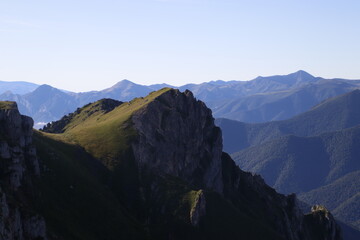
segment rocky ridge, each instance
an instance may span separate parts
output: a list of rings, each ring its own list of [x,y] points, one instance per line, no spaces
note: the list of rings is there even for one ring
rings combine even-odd
[[[274,189],[270,188],[259,175],[254,175],[241,171],[227,154],[222,153],[222,139],[220,129],[214,125],[214,120],[210,111],[204,103],[195,99],[190,91],[181,92],[177,90],[170,90],[158,97],[152,102],[135,113],[132,118],[138,137],[132,144],[133,153],[140,169],[144,167],[150,168],[154,171],[163,173],[178,177],[189,183],[205,190],[214,190],[222,195],[236,206],[240,208],[246,205],[254,209],[262,207],[261,213],[253,212],[255,214],[263,214],[266,222],[285,239],[316,239],[316,231],[310,227],[308,217],[303,214],[298,205],[295,195],[286,196],[276,193]],[[206,194],[202,194],[201,197],[197,197],[196,205],[190,212],[191,224],[199,225],[199,216],[206,217]],[[341,239],[340,230],[329,212],[329,217],[327,224],[328,228],[323,228],[327,239]],[[324,223],[320,215],[316,215],[313,211],[311,216],[319,222]]]
[[[31,204],[27,200],[32,190],[32,177],[39,177],[40,172],[38,158],[37,160],[36,150],[32,143],[32,132],[33,120],[29,117],[20,115],[15,102],[1,102],[0,115],[0,175],[1,179],[0,186],[0,239],[47,239],[46,234],[46,225],[44,219],[32,210]]]
[[[86,114],[82,112],[77,113],[76,121],[71,121],[55,135],[48,134],[45,136],[66,141],[71,135],[71,140],[81,146],[90,154],[97,157],[111,171],[110,186],[124,205],[144,226],[149,235],[156,239],[265,239],[287,239],[292,240],[319,239],[317,233],[318,228],[311,228],[309,219],[299,208],[295,195],[286,196],[279,194],[267,185],[260,176],[245,172],[239,169],[229,155],[222,152],[222,139],[220,129],[215,126],[211,112],[204,103],[195,99],[190,91],[181,92],[173,89],[164,89],[159,92],[152,93],[148,97],[136,99],[128,103],[123,103],[109,112],[91,115],[86,119],[82,119]],[[328,240],[341,239],[340,232],[334,220],[330,218],[329,229],[324,227],[319,233],[332,237]],[[113,148],[109,148],[105,138],[99,139],[102,135],[120,142]],[[51,124],[45,131],[52,132]],[[128,138],[116,138],[119,136],[131,136]],[[96,152],[95,146],[103,151]],[[84,109],[92,109],[91,105]],[[119,152],[121,145],[124,150]],[[320,219],[316,214],[314,219]]]
[[[150,168],[154,171],[160,171],[163,173],[178,177],[187,181],[191,184],[205,188],[214,190],[222,193],[221,170],[222,138],[220,129],[214,126],[214,121],[211,114],[211,110],[207,108],[203,102],[196,100],[190,91],[181,92],[177,90],[171,90],[156,98],[157,99],[138,111],[131,117],[138,135],[137,140],[132,143],[132,147],[135,158],[138,163],[139,168]]]

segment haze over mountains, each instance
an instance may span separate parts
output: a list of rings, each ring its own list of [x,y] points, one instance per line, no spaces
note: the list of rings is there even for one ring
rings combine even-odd
[[[250,81],[213,81],[200,84],[189,84],[178,87],[182,92],[188,89],[192,91],[197,98],[205,102],[212,110],[215,117],[222,117],[247,122],[262,122],[286,119],[308,110],[313,106],[328,98],[356,89],[360,87],[360,81],[340,79],[324,79],[319,77],[315,77],[304,71],[300,71],[287,75],[281,76],[259,77]],[[174,87],[166,84],[158,84],[147,86],[137,84],[124,80],[109,88],[99,91],[95,91],[79,93],[65,92],[47,85],[39,86],[36,90],[31,92],[29,87],[27,94],[19,93],[5,92],[0,95],[0,100],[11,100],[17,102],[21,113],[33,117],[36,123],[54,121],[82,106],[90,102],[93,102],[103,98],[110,98],[122,101],[128,101],[135,97],[145,96],[152,91],[157,90],[165,86],[170,87]]]
[[[0,81],[0,93],[5,93],[3,92],[10,91],[11,93],[18,94],[25,94],[35,90],[39,85],[34,83],[19,81],[12,82],[4,81]]]
[[[267,183],[282,193],[298,193],[300,198],[310,204],[321,203],[330,208],[339,219],[360,229],[359,195],[360,193],[359,182],[360,160],[360,90],[355,90],[349,93],[327,100],[304,113],[287,120],[255,124],[250,124],[224,119],[218,119],[217,123],[223,130],[225,151],[232,153],[232,157],[241,168],[249,171],[258,173],[263,176]]]

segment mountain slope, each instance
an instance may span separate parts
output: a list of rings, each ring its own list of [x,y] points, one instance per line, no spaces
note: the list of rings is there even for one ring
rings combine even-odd
[[[330,183],[347,174],[360,169],[360,163],[357,158],[360,153],[360,126],[335,132],[327,133],[314,137],[309,137],[285,136],[244,150],[233,154],[234,160],[244,169],[262,174],[266,178],[270,175],[274,177],[268,182],[282,192],[288,193],[293,192],[305,192],[323,185]],[[304,179],[304,175],[308,176],[308,180]]]
[[[108,187],[107,183],[111,178],[111,173],[95,159],[78,146],[71,145],[57,141],[51,139],[39,132],[35,132],[34,138],[39,158],[43,167],[43,171],[41,179],[37,182],[36,187],[41,194],[36,199],[36,207],[41,215],[45,218],[49,231],[54,237],[62,239],[117,239],[121,238],[132,239],[144,239],[146,234],[140,222],[136,221],[135,217],[131,215],[124,205]]]
[[[311,110],[292,118],[288,120],[278,121],[256,124],[250,124],[224,119],[217,119],[216,122],[218,126],[220,126],[223,132],[224,146],[224,150],[233,153],[241,150],[247,147],[260,144],[267,141],[283,136],[289,135],[304,136],[314,136],[325,132],[334,131],[355,126],[360,124],[360,90],[355,90],[349,93],[333,98],[327,100],[311,109]]]
[[[72,145],[77,145],[81,147],[110,171],[110,188],[114,194],[137,220],[143,223],[148,234],[154,239],[265,239],[317,239],[316,231],[324,237],[333,234],[331,239],[340,239],[339,230],[331,216],[322,208],[315,208],[312,213],[304,216],[299,208],[295,197],[277,194],[274,190],[266,185],[260,177],[241,171],[226,153],[222,153],[221,132],[215,125],[210,111],[203,102],[197,101],[189,91],[182,93],[172,89],[163,89],[143,98],[134,99],[130,102],[121,103],[108,112],[102,106],[109,100],[105,100],[85,106],[72,115],[59,121],[69,121],[65,124],[59,122],[50,124],[43,130],[49,133],[40,133],[45,137]],[[65,126],[56,128],[52,125]]]
[[[359,227],[358,222],[360,219],[360,215],[357,210],[357,196],[360,192],[358,177],[359,177],[360,165],[358,158],[360,154],[360,125],[352,128],[326,133],[313,137],[284,136],[243,150],[232,155],[234,159],[240,167],[248,171],[255,172],[262,175],[270,186],[283,193],[299,193],[300,199],[310,204],[314,204],[321,203],[333,211],[336,217],[345,222],[353,225]]]
[[[360,184],[358,180],[360,176],[360,171],[354,169],[354,172],[349,173],[338,179],[328,184],[304,193],[300,194],[299,198],[308,203],[311,204],[319,203],[320,202],[332,210],[337,217],[345,222],[349,223],[354,226],[360,229],[359,219],[360,213],[358,212],[359,206],[358,206],[360,190]]]
[[[11,93],[5,93],[0,95],[0,99],[5,100],[16,101],[19,107],[19,111],[23,114],[31,116],[38,122],[46,122],[50,119],[56,119],[74,110],[74,104],[76,107],[76,103],[74,100],[69,94],[48,85],[41,85],[33,91],[24,95],[13,94]]]
[[[324,100],[333,97],[343,94],[360,87],[360,86],[354,82],[337,80],[317,80],[319,81],[307,83],[303,86],[288,89],[280,91],[259,93],[248,96],[237,97],[224,102],[224,104],[218,104],[213,107],[215,117],[226,118],[245,122],[254,123],[288,119],[296,115],[307,111]]]

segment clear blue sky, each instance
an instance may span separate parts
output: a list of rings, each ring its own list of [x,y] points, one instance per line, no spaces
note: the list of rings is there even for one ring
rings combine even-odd
[[[125,78],[140,84],[165,83],[177,85],[193,82],[198,83],[217,79],[230,80],[249,80],[259,75],[286,74],[301,69],[305,70],[317,76],[360,79],[360,1],[304,0],[148,0],[109,1],[73,0],[52,1],[45,0],[2,0],[0,4],[0,80],[13,81],[28,81],[38,83],[46,83],[56,87],[76,91],[84,91],[106,88]]]

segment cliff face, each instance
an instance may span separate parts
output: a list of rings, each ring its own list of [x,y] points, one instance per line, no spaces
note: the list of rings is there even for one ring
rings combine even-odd
[[[192,93],[188,91],[181,93],[177,90],[170,90],[157,98],[157,99],[135,113],[132,118],[133,123],[138,135],[137,141],[132,144],[134,155],[140,169],[148,169],[162,174],[166,174],[181,178],[191,184],[201,187],[221,192],[223,187],[222,180],[221,164],[222,144],[222,138],[220,129],[214,125],[214,120],[210,111],[203,102],[195,100]]]
[[[319,228],[311,228],[298,205],[295,195],[286,196],[279,194],[265,183],[260,176],[250,174],[239,169],[228,155],[222,152],[222,138],[220,129],[215,126],[211,111],[202,102],[195,99],[190,91],[181,93],[177,90],[171,90],[158,97],[152,102],[135,113],[132,118],[138,137],[132,144],[133,152],[140,171],[144,169],[161,174],[165,174],[178,177],[194,186],[207,190],[214,190],[222,195],[239,209],[246,208],[250,209],[251,214],[259,218],[263,218],[263,222],[273,229],[281,238],[290,240],[313,239],[318,239],[316,231],[321,228],[327,237],[326,239],[341,239],[340,229],[333,220],[331,224],[326,223],[328,227],[320,227],[324,222],[319,215],[312,215]],[[195,199],[195,203],[189,214],[191,224],[195,226],[199,225],[202,219],[206,218],[206,202],[207,194],[202,194]]]
[[[304,214],[301,209],[295,193],[287,196],[277,193],[273,188],[269,187],[259,175],[255,175],[243,171],[237,167],[229,155],[224,154],[223,159],[224,182],[225,186],[224,193],[225,197],[231,200],[235,205],[239,205],[243,204],[244,199],[252,199],[252,203],[248,203],[250,208],[255,209],[262,213],[265,221],[269,222],[272,227],[285,239],[299,240],[304,239],[342,239],[341,231],[335,220],[330,213],[323,207],[321,208],[314,206],[309,214]]]
[[[36,155],[36,151],[32,143],[32,132],[33,120],[29,117],[20,115],[15,103],[9,102],[1,102],[0,115],[0,187],[0,239],[46,239],[46,231],[45,222],[43,218],[32,211],[28,199],[29,193],[33,191],[31,182],[32,177],[39,176],[39,163]]]

